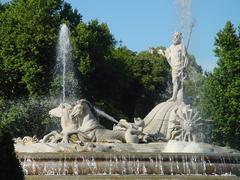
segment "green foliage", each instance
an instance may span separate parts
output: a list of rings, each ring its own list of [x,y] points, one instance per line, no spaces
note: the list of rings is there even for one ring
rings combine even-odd
[[[89,73],[92,73],[99,64],[104,61],[105,57],[109,54],[111,49],[114,47],[115,41],[106,24],[105,23],[99,24],[97,20],[93,20],[88,23],[89,24],[82,23],[78,24],[77,28],[76,26],[76,31],[74,35],[73,41],[74,55],[74,59],[77,66],[81,74],[85,75]]]
[[[0,13],[0,58],[0,76],[1,74],[0,82],[1,86],[0,91],[0,95],[12,98],[27,95],[38,95],[47,94],[49,89],[49,83],[51,82],[53,65],[55,61],[55,48],[59,26],[62,21],[68,22],[72,27],[77,25],[81,20],[81,16],[76,10],[72,10],[71,6],[61,0],[36,1],[30,0],[14,0],[5,8],[4,12]]]
[[[72,29],[81,21],[81,15],[68,4],[60,0],[43,0],[39,1],[31,0],[13,0],[8,4],[4,4],[0,6],[0,94],[0,125],[9,130],[14,137],[30,135],[30,136],[37,135],[39,138],[53,129],[53,126],[56,126],[56,121],[49,118],[48,111],[52,108],[57,106],[55,101],[41,97],[42,94],[47,98],[49,93],[53,92],[55,87],[50,86],[52,81],[53,69],[55,61],[55,49],[59,27],[63,21],[70,25]]]
[[[22,180],[24,179],[24,175],[22,169],[18,160],[15,153],[14,148],[13,142],[11,134],[2,129],[1,125],[0,128],[0,170],[0,179],[17,180]]]
[[[236,148],[240,149],[240,115],[239,111],[240,103],[240,50],[240,39],[239,35],[231,22],[227,22],[224,28],[218,33],[215,40],[215,53],[218,58],[218,66],[214,69],[213,73],[209,74],[206,81],[204,85],[204,95],[201,104],[202,111],[205,116],[208,117],[214,121],[213,135],[213,139],[215,143],[222,145],[231,146],[232,148]]]
[[[58,127],[58,129],[60,129],[59,125],[56,125],[60,123],[55,119],[49,117],[48,112],[51,109],[58,106],[57,102],[56,100],[52,100],[49,98],[37,97],[39,98],[32,98],[24,100],[22,100],[18,102],[14,101],[12,102],[6,101],[4,104],[4,109],[2,112],[0,122],[1,127],[2,127],[12,134],[13,137],[22,137],[28,135],[28,136],[32,136],[36,135],[38,138],[42,138],[43,135]]]
[[[7,4],[2,4],[0,1],[0,13],[4,12],[5,8],[6,10]]]
[[[121,47],[114,50],[109,58],[104,61],[94,73],[91,80],[95,84],[91,83],[91,89],[89,88],[90,96],[95,103],[101,100],[106,104],[106,103],[110,104],[117,109],[119,113],[116,113],[116,110],[112,108],[108,109],[102,108],[111,114],[116,115],[115,118],[119,118],[128,117],[131,121],[134,116],[139,116],[143,118],[154,105],[164,99],[164,93],[167,86],[168,79],[165,77],[169,77],[169,67],[166,61],[161,57],[152,55],[148,52],[144,52],[137,54],[131,51],[125,47]]]
[[[65,22],[67,22],[70,26],[71,29],[73,29],[82,21],[82,17],[75,8],[74,10],[73,10],[71,5],[65,2],[62,7],[60,13],[60,19]]]
[[[110,108],[107,112],[111,114],[112,112],[116,112],[118,107],[116,102],[114,96],[119,100],[120,95],[113,93],[117,86],[112,85],[119,80],[117,77],[121,77],[122,73],[115,73],[114,71],[120,72],[121,68],[119,69],[121,63],[115,61],[111,61],[111,52],[115,45],[115,41],[108,27],[105,23],[99,24],[97,20],[93,20],[88,23],[82,23],[78,24],[78,25],[73,33],[72,44],[73,42],[73,58],[75,65],[77,68],[76,73],[79,80],[79,84],[81,84],[81,94],[78,96],[86,98],[97,105],[100,109]],[[119,117],[121,113],[120,109],[115,116]],[[110,99],[113,98],[113,100]]]
[[[135,108],[134,111],[134,115],[137,116],[143,117],[158,103],[167,99],[168,93],[166,95],[166,90],[168,86],[170,79],[170,68],[166,60],[161,56],[153,55],[148,52],[143,51],[136,55],[131,61],[127,61],[133,76],[137,81],[138,84],[133,92],[135,92],[136,100],[134,103]]]
[[[6,7],[4,11],[0,16],[1,27],[0,74],[1,75],[0,82],[1,85],[0,96],[12,99],[24,96],[28,96],[32,97],[20,102],[16,102],[11,103],[2,109],[1,119],[1,123],[13,129],[14,136],[41,134],[40,127],[45,131],[43,127],[45,119],[49,120],[45,115],[47,111],[40,101],[35,99],[36,96],[50,94],[55,97],[59,92],[59,77],[52,77],[52,72],[55,55],[55,47],[59,24],[62,22],[68,23],[72,32],[73,56],[77,76],[81,89],[82,94],[78,93],[78,96],[86,98],[97,105],[96,106],[117,118],[128,118],[132,119],[133,116],[139,116],[143,117],[156,103],[166,99],[167,96],[165,92],[170,80],[169,67],[166,61],[161,57],[157,55],[152,55],[147,52],[136,53],[131,51],[125,47],[115,48],[116,43],[108,27],[104,22],[100,24],[96,19],[86,23],[81,22],[81,15],[68,4],[60,0],[42,1],[20,0],[14,0]],[[50,108],[47,104],[46,107]]]
[[[187,104],[190,104],[194,106],[194,107],[198,107],[199,105],[199,103],[205,77],[203,74],[201,66],[198,65],[194,56],[192,55],[188,55],[189,60],[187,68],[187,77],[184,82],[184,94],[186,98]]]
[[[59,10],[62,1],[55,0],[47,1],[47,3],[39,4],[40,1],[24,0],[15,0],[5,9],[4,13],[0,13],[0,35],[0,59],[1,89],[0,95],[11,97],[30,94],[30,95],[37,94],[45,94],[48,88],[48,84],[51,70],[54,60],[54,51],[57,32],[57,28],[59,25],[59,17],[55,15]]]
[[[0,5],[0,94],[0,125],[9,131],[14,137],[30,135],[30,136],[37,135],[39,138],[53,129],[53,126],[56,126],[56,121],[49,118],[48,111],[52,108],[58,106],[54,101],[43,97],[40,95],[47,95],[50,91],[53,92],[55,87],[50,86],[52,79],[52,72],[55,60],[55,47],[60,23],[65,22],[70,25],[73,30],[77,24],[81,22],[81,15],[68,4],[60,0],[45,0],[41,1],[27,0],[14,0],[7,4]]]

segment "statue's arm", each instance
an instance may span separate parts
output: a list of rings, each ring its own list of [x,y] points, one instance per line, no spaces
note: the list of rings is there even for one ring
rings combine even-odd
[[[158,54],[164,56],[165,56],[165,51],[163,49],[159,49],[152,47],[150,48],[149,49],[150,54]]]
[[[157,52],[157,54],[164,56],[165,56],[165,51],[163,49],[159,49]]]
[[[156,53],[165,57],[167,60],[170,66],[172,66],[171,63],[171,55],[170,48],[165,49],[167,50],[160,49],[156,51],[156,49],[154,48],[150,48],[150,51],[148,51],[152,54]]]

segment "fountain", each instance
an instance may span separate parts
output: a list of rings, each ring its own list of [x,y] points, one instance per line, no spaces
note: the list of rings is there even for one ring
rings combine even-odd
[[[66,62],[70,58],[71,45],[69,39],[69,32],[66,25],[62,25],[60,35],[58,57],[63,62],[62,79],[63,92],[62,93],[62,104],[48,112],[52,116],[61,118],[61,132],[53,131],[46,135],[39,141],[30,137],[16,140],[15,148],[19,159],[23,168],[25,175],[63,176],[68,175],[151,175],[159,176],[170,175],[214,175],[240,176],[240,155],[239,151],[229,148],[212,145],[207,143],[201,142],[196,131],[200,126],[204,125],[204,121],[196,110],[184,103],[183,84],[185,76],[185,69],[188,63],[187,54],[187,49],[183,44],[182,37],[182,33],[176,32],[173,37],[173,44],[164,51],[159,49],[157,53],[165,56],[172,69],[172,73],[173,93],[170,99],[157,105],[144,119],[134,118],[134,123],[127,122],[124,118],[118,121],[92,105],[89,101],[82,99],[70,104],[66,103],[66,85],[65,81],[66,73]],[[112,130],[107,129],[100,124],[99,117],[103,116],[107,119],[116,123]]]
[[[63,102],[73,101],[75,98],[75,89],[74,89],[78,84],[76,79],[74,78],[72,56],[72,48],[70,40],[70,33],[68,28],[66,24],[62,24],[60,27],[58,42],[57,47],[57,60],[55,68],[55,76],[59,78],[61,82],[61,89],[62,93],[61,94],[61,98],[60,102],[65,103]]]

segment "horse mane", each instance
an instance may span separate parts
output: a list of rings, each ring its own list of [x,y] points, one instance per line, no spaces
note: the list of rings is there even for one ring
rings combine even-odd
[[[113,122],[118,123],[118,121],[114,118],[106,113],[104,111],[100,110],[92,105],[88,100],[84,99],[80,100],[83,102],[84,102],[89,106],[90,110],[98,121],[99,121],[99,117],[102,117],[107,119]]]
[[[86,103],[89,107],[91,112],[92,112],[95,118],[99,121],[99,114],[98,114],[96,109],[95,108],[89,101],[85,99],[81,99],[81,103],[82,102]]]

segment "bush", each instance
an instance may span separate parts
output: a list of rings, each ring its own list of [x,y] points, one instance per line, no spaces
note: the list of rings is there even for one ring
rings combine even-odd
[[[1,119],[1,126],[8,130],[14,138],[15,137],[32,136],[36,135],[38,138],[42,138],[42,136],[50,132],[51,130],[59,128],[60,123],[55,119],[49,117],[48,111],[58,105],[56,101],[51,100],[50,98],[45,98],[40,97],[36,98],[31,98],[23,100],[16,102],[17,101],[11,102],[5,102],[5,106]]]

